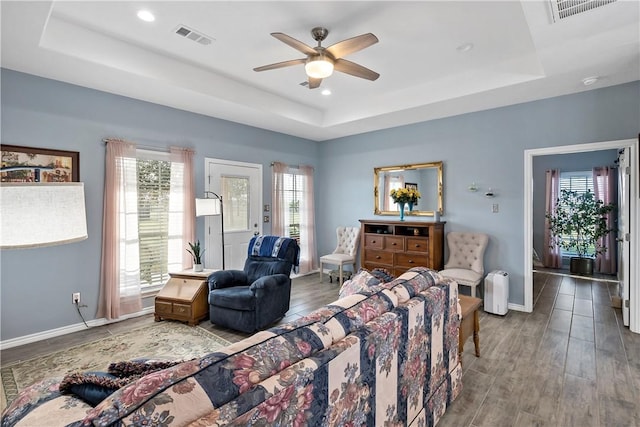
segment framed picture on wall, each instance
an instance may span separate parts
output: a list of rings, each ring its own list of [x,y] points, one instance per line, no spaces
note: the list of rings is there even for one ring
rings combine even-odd
[[[0,145],[1,152],[0,181],[5,182],[79,182],[79,152],[8,145]]]
[[[418,188],[418,184],[416,183],[405,183],[405,188],[407,189],[416,190],[417,192]]]

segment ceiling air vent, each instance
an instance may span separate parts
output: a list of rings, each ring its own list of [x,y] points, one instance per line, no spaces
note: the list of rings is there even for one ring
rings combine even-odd
[[[176,28],[175,33],[181,36],[189,39],[203,45],[210,45],[214,38],[204,35],[203,33],[195,31],[183,25],[181,25]]]
[[[551,5],[553,12],[554,22],[563,19],[612,3],[616,2],[618,0],[550,0]]]

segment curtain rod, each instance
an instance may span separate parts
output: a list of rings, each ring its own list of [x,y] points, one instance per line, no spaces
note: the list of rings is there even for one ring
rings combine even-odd
[[[300,169],[301,167],[302,166],[307,166],[305,165],[301,165],[297,164],[296,165],[292,164],[286,164],[287,167],[294,169]],[[270,166],[273,167],[276,162],[271,162]],[[311,166],[308,166],[313,170],[315,170],[315,168]]]
[[[136,148],[144,149],[145,150],[167,153],[171,151],[167,148],[164,148],[155,146],[140,144],[123,139],[119,138],[103,138],[101,142],[105,144],[107,144],[110,140],[114,140],[126,142],[131,143],[136,145]]]

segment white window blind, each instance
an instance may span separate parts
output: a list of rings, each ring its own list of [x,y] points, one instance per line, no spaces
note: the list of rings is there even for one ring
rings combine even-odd
[[[581,194],[589,191],[594,192],[593,179],[593,173],[590,171],[581,171],[579,172],[561,172],[560,177],[560,190],[568,190],[577,192]]]
[[[164,284],[169,279],[168,268],[168,255],[170,191],[171,187],[171,164],[168,153],[162,153],[137,150],[138,205],[138,220],[141,285],[143,289]]]
[[[304,187],[303,182],[304,176],[292,172],[290,173],[284,174],[284,190],[283,194],[284,198],[285,214],[285,232],[288,238],[289,237],[300,241],[300,205],[304,197]]]
[[[592,171],[575,171],[573,172],[561,172],[560,177],[560,190],[574,191],[580,194],[585,193],[589,191],[594,192],[593,175]],[[561,255],[568,257],[577,256],[577,254],[574,250],[561,249]],[[562,240],[568,240],[570,236],[566,236],[562,235]]]

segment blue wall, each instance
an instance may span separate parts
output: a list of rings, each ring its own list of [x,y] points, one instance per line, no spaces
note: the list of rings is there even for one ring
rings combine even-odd
[[[317,168],[317,144],[311,141],[140,101],[3,69],[1,74],[2,128],[2,142],[7,144],[76,151],[80,151],[80,178],[85,185],[89,239],[77,243],[46,248],[0,251],[1,319],[0,340],[5,340],[76,324],[82,322],[71,302],[71,292],[81,292],[83,303],[89,306],[82,310],[88,320],[95,318],[99,289],[105,145],[101,142],[104,137],[120,137],[146,145],[164,148],[174,145],[193,147],[197,153],[194,159],[196,190],[199,195],[204,191],[204,157],[257,163],[263,165],[264,203],[271,203],[271,162],[276,160],[291,164],[309,164]],[[198,221],[197,236],[204,236],[204,221]],[[269,224],[265,224],[264,233],[270,232]]]
[[[319,236],[330,235],[338,224],[358,225],[358,218],[373,218],[373,167],[436,161],[444,161],[444,214],[441,220],[447,222],[445,231],[481,231],[491,235],[485,258],[485,272],[500,268],[510,273],[510,303],[524,305],[524,171],[524,150],[544,147],[638,138],[640,127],[640,81],[628,84],[425,122],[328,141],[320,144],[320,165],[318,196],[319,221],[317,231]],[[319,254],[333,250],[330,240],[319,238]],[[494,198],[484,198],[484,193],[490,186],[496,194]],[[475,193],[467,191],[473,181],[481,189]],[[499,204],[499,213],[492,213],[493,203]]]
[[[484,266],[487,271],[500,268],[510,272],[510,301],[517,304],[523,304],[523,149],[632,138],[637,137],[640,126],[640,82],[390,129],[319,143],[20,73],[2,69],[2,143],[79,151],[81,180],[85,182],[89,238],[83,242],[49,248],[4,251],[0,252],[1,314],[0,341],[81,323],[70,301],[70,294],[78,290],[89,307],[84,310],[90,320],[95,317],[98,295],[104,164],[104,137],[113,136],[163,148],[173,145],[191,146],[196,150],[196,183],[198,193],[204,190],[204,157],[261,163],[264,171],[264,203],[271,203],[270,162],[276,160],[292,164],[309,164],[316,167],[316,198],[318,254],[332,252],[335,245],[335,227],[339,225],[358,225],[358,218],[373,218],[373,167],[440,160],[444,161],[445,222],[447,230],[482,230],[492,235]],[[488,200],[483,195],[487,187],[492,187],[497,197]],[[482,190],[471,194],[466,187],[474,181]],[[490,213],[493,202],[500,205],[500,213]],[[204,234],[199,222],[198,236]]]

